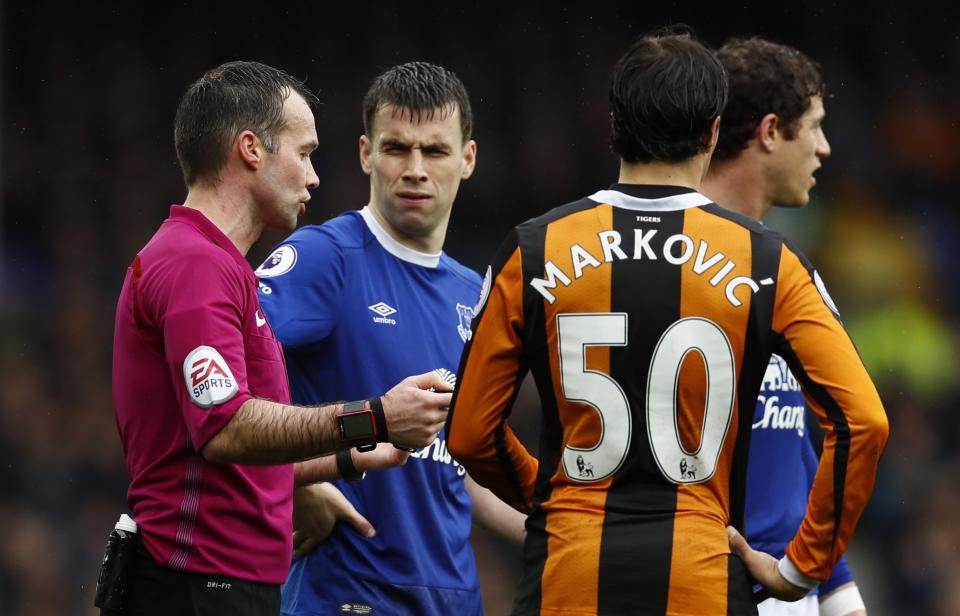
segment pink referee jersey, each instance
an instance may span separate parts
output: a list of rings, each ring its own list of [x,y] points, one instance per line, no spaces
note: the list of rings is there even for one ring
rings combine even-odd
[[[131,481],[127,499],[148,550],[157,562],[173,570],[224,575],[267,584],[283,583],[291,560],[293,466],[289,465],[262,466],[207,463],[199,453],[206,443],[224,427],[244,401],[255,396],[289,404],[290,397],[283,355],[257,300],[257,281],[250,266],[229,239],[200,212],[174,204],[169,217],[135,259],[125,277],[117,308],[113,360],[113,393],[116,417]]]

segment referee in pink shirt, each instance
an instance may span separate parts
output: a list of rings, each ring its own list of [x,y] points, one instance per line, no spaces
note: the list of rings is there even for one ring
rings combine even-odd
[[[401,464],[406,452],[380,443],[388,441],[400,447],[422,447],[432,442],[444,423],[450,399],[449,387],[434,373],[407,378],[381,398],[315,407],[291,406],[283,353],[257,300],[257,280],[244,256],[266,227],[291,232],[319,182],[309,156],[318,144],[311,104],[317,100],[300,81],[279,70],[254,62],[229,62],[204,74],[182,97],[175,120],[175,144],[188,192],[183,205],[173,205],[167,218],[128,268],[117,307],[113,359],[113,395],[117,422],[131,479],[128,500],[141,540],[126,598],[127,615],[278,615],[280,590],[291,560],[293,483],[310,482]]]

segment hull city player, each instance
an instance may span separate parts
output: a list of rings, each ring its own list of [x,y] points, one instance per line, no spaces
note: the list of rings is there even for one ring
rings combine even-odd
[[[877,393],[807,261],[778,235],[747,218],[723,210],[697,191],[710,161],[727,92],[724,70],[712,53],[687,35],[665,34],[640,38],[616,64],[611,83],[612,146],[622,158],[619,184],[519,225],[504,242],[491,269],[491,289],[474,322],[474,334],[465,351],[448,427],[450,449],[478,481],[518,508],[530,511],[524,566],[513,614],[756,614],[747,571],[775,597],[796,601],[817,581],[826,579],[850,538],[871,491],[888,427]],[[771,352],[787,358],[829,430],[811,497],[814,503],[782,560],[748,549],[734,527],[742,529],[746,463],[753,408]],[[543,407],[539,461],[528,453],[505,422],[526,370],[533,372]],[[579,456],[593,467],[591,475],[580,471]]]

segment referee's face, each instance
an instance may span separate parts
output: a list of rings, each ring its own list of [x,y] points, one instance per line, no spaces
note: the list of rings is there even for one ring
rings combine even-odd
[[[318,145],[313,113],[306,101],[298,94],[292,93],[284,103],[284,127],[279,131],[276,152],[265,152],[260,180],[256,189],[258,200],[266,206],[262,208],[264,227],[290,232],[296,228],[298,217],[304,214],[307,202],[311,199],[309,191],[320,184],[309,156]]]
[[[360,136],[360,164],[371,181],[371,206],[378,219],[392,236],[406,246],[422,252],[435,253],[441,250],[452,206],[461,180],[466,179],[472,174],[476,157],[476,145],[473,139],[464,144],[461,131],[459,109],[453,106],[419,114],[411,114],[410,110],[387,105],[379,109],[371,126],[371,135]]]

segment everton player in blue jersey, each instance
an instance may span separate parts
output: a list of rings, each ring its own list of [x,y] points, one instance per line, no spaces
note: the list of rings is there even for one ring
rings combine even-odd
[[[730,41],[717,52],[729,76],[729,100],[723,115],[719,140],[702,191],[724,207],[758,220],[773,206],[804,207],[809,201],[809,192],[815,183],[813,174],[831,151],[822,129],[825,88],[817,65],[796,49],[756,38]],[[780,557],[799,527],[807,507],[807,498],[818,463],[804,420],[804,398],[799,385],[782,358],[773,355],[768,366],[755,412],[749,456],[746,502],[746,530],[751,548]],[[845,559],[840,559],[830,579],[816,590],[796,604],[770,599],[759,604],[760,616],[865,615],[865,608]]]
[[[284,348],[294,400],[304,403],[334,399],[352,400],[376,394],[417,368],[439,371],[452,385],[480,292],[481,277],[441,252],[458,183],[472,174],[476,159],[470,103],[462,83],[452,72],[434,65],[415,61],[389,69],[375,80],[362,103],[365,134],[360,137],[360,166],[370,178],[371,200],[362,210],[348,212],[320,226],[304,227],[278,246],[258,270],[261,303]],[[447,452],[444,430],[430,446],[410,454],[404,466],[363,475],[353,467],[350,455],[337,456],[341,481],[299,488],[295,499],[298,553],[283,591],[282,614],[482,615],[478,578],[469,540],[472,521],[522,542],[524,517],[470,480],[462,466]],[[349,523],[329,527],[335,518],[346,519]]]

